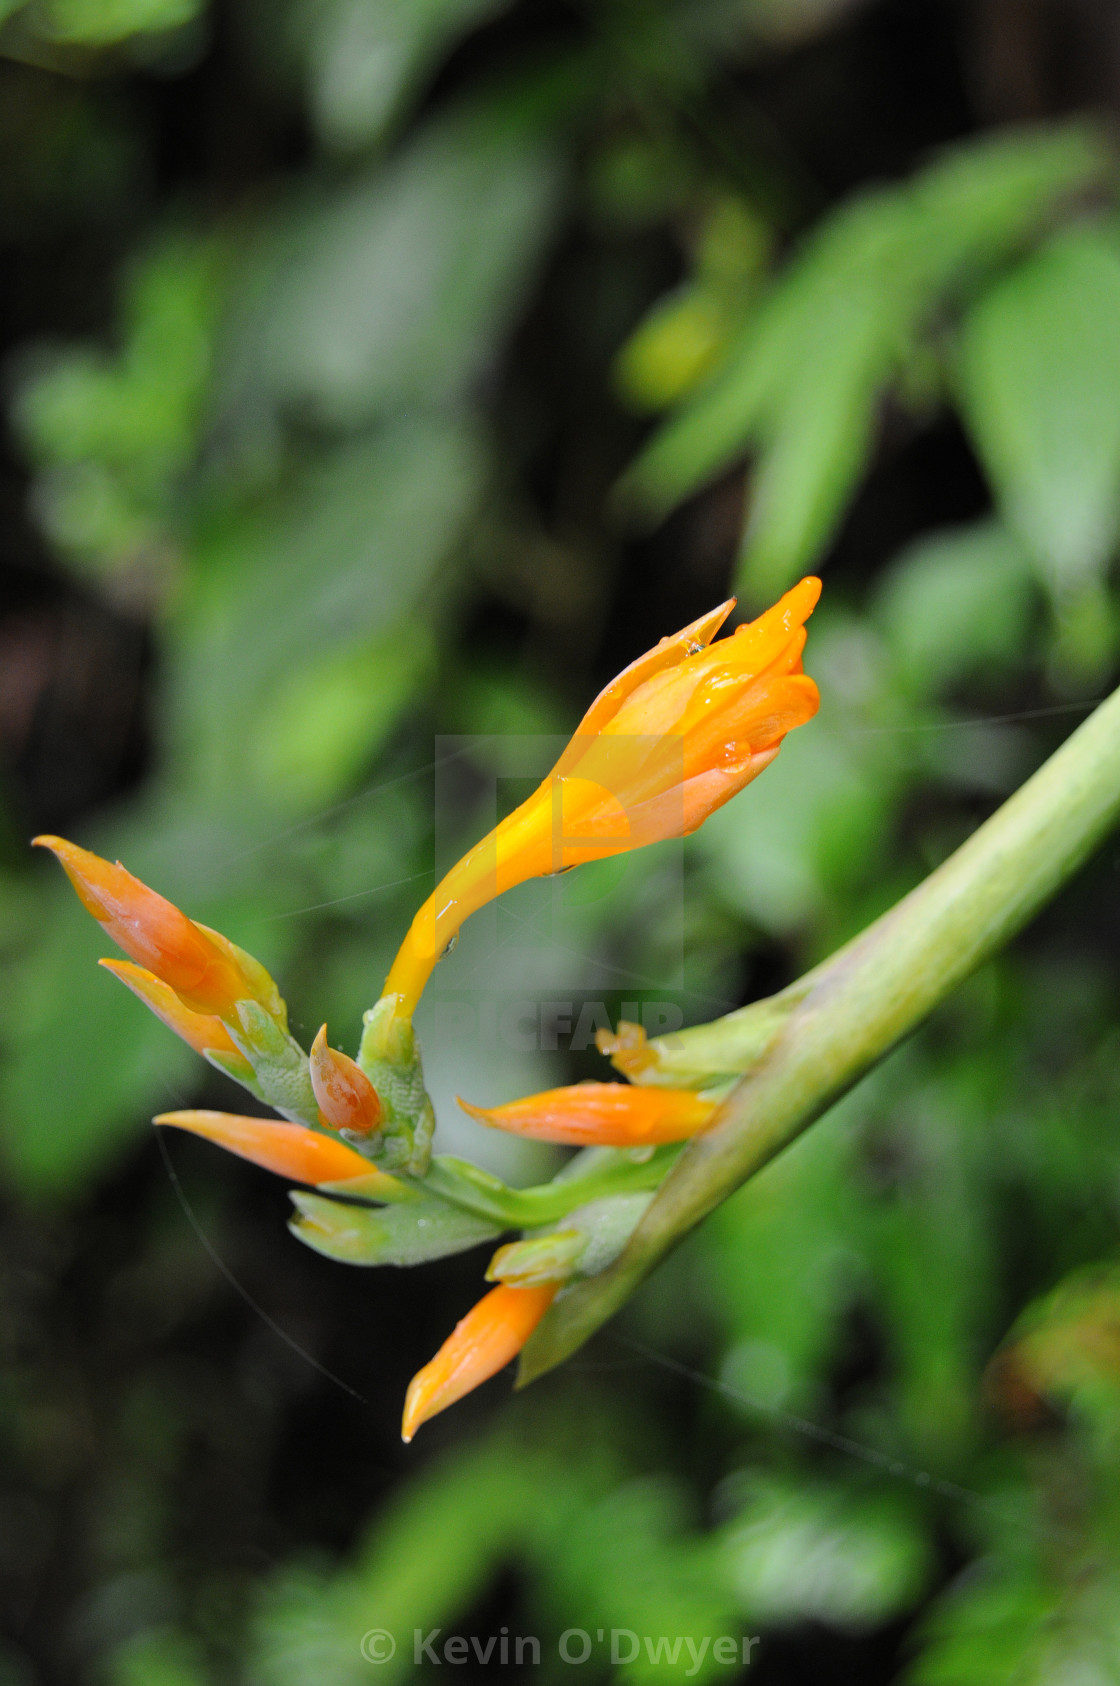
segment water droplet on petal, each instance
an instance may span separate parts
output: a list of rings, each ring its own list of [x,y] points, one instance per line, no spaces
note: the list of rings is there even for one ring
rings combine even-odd
[[[691,640],[685,647],[686,656],[691,656],[701,653],[704,647],[699,643]]]
[[[455,931],[449,939],[441,953],[440,958],[444,958],[451,954],[458,945],[459,937],[459,933]]]

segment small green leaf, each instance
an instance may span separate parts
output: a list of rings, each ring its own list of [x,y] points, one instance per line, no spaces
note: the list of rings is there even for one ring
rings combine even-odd
[[[466,1250],[499,1235],[500,1229],[473,1214],[432,1197],[376,1209],[362,1205],[352,1205],[295,1190],[291,1196],[299,1214],[289,1225],[293,1234],[315,1250],[338,1261],[352,1264],[409,1266]]]

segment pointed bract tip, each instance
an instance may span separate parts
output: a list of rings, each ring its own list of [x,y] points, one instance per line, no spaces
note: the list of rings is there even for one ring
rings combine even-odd
[[[372,1170],[368,1160],[347,1144],[304,1126],[276,1120],[195,1109],[158,1114],[153,1120],[155,1125],[178,1128],[203,1137],[269,1171],[295,1181],[313,1185],[340,1182],[367,1175]]]
[[[220,1019],[214,1015],[197,1013],[188,1008],[171,988],[154,974],[130,961],[102,958],[97,963],[118,979],[168,1027],[200,1054],[219,1053],[247,1076],[252,1076],[252,1066],[237,1047]]]
[[[485,1295],[459,1323],[432,1360],[414,1376],[408,1387],[402,1421],[402,1441],[409,1444],[420,1426],[497,1373],[518,1354],[549,1307],[558,1287],[555,1283],[540,1287],[520,1288],[501,1285]]]
[[[257,994],[256,986],[246,976],[234,946],[192,921],[176,906],[131,873],[119,862],[112,862],[62,838],[44,834],[34,839],[35,844],[50,849],[63,867],[84,907],[131,959],[169,986],[191,1012],[231,1017],[237,1000]]]
[[[327,1042],[327,1028],[325,1023],[316,1035],[310,1051],[309,1066],[312,1087],[323,1119],[331,1128],[369,1134],[379,1126],[382,1113],[380,1098],[374,1086],[355,1061],[341,1051],[330,1048]]]

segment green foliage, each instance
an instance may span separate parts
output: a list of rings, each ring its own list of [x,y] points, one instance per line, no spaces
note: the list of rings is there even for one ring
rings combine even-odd
[[[296,7],[293,27],[307,66],[310,113],[324,145],[339,151],[356,150],[379,138],[458,38],[502,7],[502,0],[305,0]]]
[[[295,413],[327,426],[351,427],[371,421],[399,405],[444,405],[464,395],[485,368],[538,258],[557,201],[557,165],[539,119],[499,104],[496,109],[459,111],[430,124],[392,160],[288,217],[263,255],[251,313],[234,348],[225,404],[257,425],[262,414]]]
[[[86,346],[43,353],[16,390],[14,422],[41,474],[35,491],[37,510],[46,532],[63,553],[95,572],[110,573],[138,567],[156,568],[174,533],[177,495],[195,455],[211,378],[213,340],[222,297],[220,255],[216,246],[179,233],[160,242],[136,267],[123,299],[120,354],[115,359]]]
[[[204,9],[204,0],[6,0],[0,8],[0,19],[15,13],[29,33],[48,46],[96,50],[114,46],[136,36],[158,35],[178,30],[194,22]]]
[[[1066,197],[1101,174],[1101,153],[1082,133],[993,140],[958,150],[902,188],[881,191],[844,206],[805,244],[758,304],[751,303],[740,331],[707,384],[648,446],[624,482],[627,497],[654,513],[669,509],[748,448],[757,452],[744,545],[744,583],[754,599],[767,600],[805,570],[828,543],[874,444],[876,409],[891,384],[904,381],[941,311],[956,303],[1045,223]]]
[[[755,1472],[743,1472],[729,1483],[735,1495],[735,1516],[722,1533],[722,1548],[730,1564],[740,1605],[753,1621],[781,1624],[808,1617],[840,1628],[873,1626],[911,1608],[929,1576],[929,1549],[916,1507],[895,1493],[851,1486],[808,1483],[801,1475],[791,1480]]]

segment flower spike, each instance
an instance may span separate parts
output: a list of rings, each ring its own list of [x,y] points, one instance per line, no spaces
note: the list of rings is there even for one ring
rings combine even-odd
[[[503,1285],[492,1290],[460,1321],[432,1360],[414,1376],[408,1388],[402,1423],[402,1440],[410,1443],[419,1427],[504,1368],[521,1350],[547,1310],[560,1285],[554,1283],[525,1289]]]
[[[342,1052],[328,1047],[325,1023],[316,1036],[310,1051],[310,1077],[316,1100],[324,1121],[332,1128],[367,1135],[378,1127],[382,1114],[381,1102],[376,1089],[355,1061]]]
[[[807,577],[757,620],[717,643],[710,642],[734,604],[732,599],[646,653],[609,684],[591,706],[550,774],[533,794],[452,868],[417,914],[388,975],[383,994],[397,1017],[410,1020],[432,969],[465,919],[499,894],[531,878],[691,832],[761,772],[778,754],[784,735],[816,714],[820,694],[801,666],[806,621],[819,597],[820,581]]]
[[[626,1084],[589,1082],[547,1091],[492,1108],[477,1107],[459,1099],[462,1109],[485,1125],[538,1140],[567,1145],[633,1147],[680,1141],[699,1134],[712,1124],[720,1104],[688,1090],[640,1088]]]
[[[380,1175],[365,1157],[338,1139],[302,1126],[277,1120],[190,1109],[157,1115],[153,1121],[156,1125],[176,1127],[206,1138],[265,1169],[295,1181],[315,1185],[339,1183],[360,1177],[367,1180],[373,1175]],[[385,1177],[385,1183],[395,1190],[399,1187],[395,1179]],[[367,1192],[377,1199],[372,1183]]]
[[[165,983],[191,1012],[236,1021],[236,1001],[246,999],[257,1001],[271,1016],[280,1017],[283,1007],[274,985],[263,968],[226,939],[191,920],[174,905],[128,872],[120,863],[112,863],[62,838],[41,834],[32,843],[49,849],[61,863],[84,906],[133,961]]]

